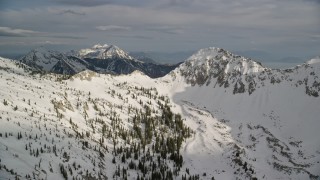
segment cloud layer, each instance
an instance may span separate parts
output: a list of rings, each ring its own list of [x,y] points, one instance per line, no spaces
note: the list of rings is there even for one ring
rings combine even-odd
[[[102,43],[115,44],[130,51],[143,50],[167,51],[196,50],[203,47],[216,46],[236,51],[261,50],[280,56],[302,52],[308,55],[316,55],[320,47],[319,37],[320,33],[320,0],[285,0],[281,1],[271,0],[254,1],[250,0],[233,1],[219,0],[132,0],[51,0],[45,3],[45,1],[35,0],[28,4],[21,0],[16,0],[6,4],[0,12],[0,41],[9,43],[13,41],[30,43],[35,42],[61,42],[76,48],[90,46],[98,42]]]
[[[123,26],[111,25],[107,25],[105,26],[97,26],[96,29],[103,31],[127,31],[131,29],[131,27]]]
[[[79,12],[74,10],[68,9],[64,10],[63,10],[58,14],[64,15],[64,14],[79,15],[85,15],[85,13],[83,12]]]
[[[17,37],[23,37],[32,35],[37,34],[40,32],[30,30],[22,29],[15,29],[8,27],[0,27],[0,36]]]

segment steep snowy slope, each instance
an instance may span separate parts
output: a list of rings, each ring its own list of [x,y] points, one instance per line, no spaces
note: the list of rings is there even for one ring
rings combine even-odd
[[[247,170],[251,165],[258,179],[264,178],[269,179],[315,179],[319,177],[320,163],[320,141],[318,140],[320,123],[319,115],[320,100],[318,96],[320,90],[319,85],[320,64],[318,57],[292,69],[280,70],[275,70],[264,67],[260,64],[244,57],[238,56],[219,48],[208,48],[201,50],[192,56],[182,65],[169,75],[164,78],[171,86],[171,96],[174,102],[182,106],[192,106],[216,118],[230,128],[230,135],[240,152],[229,157],[236,169],[235,174],[242,174],[241,169]],[[198,140],[204,141],[203,147],[208,146],[214,137],[204,136]],[[216,158],[214,147],[205,149],[205,152],[212,153],[205,158]],[[204,124],[213,123],[205,120]],[[205,132],[210,129],[207,125]],[[199,136],[205,133],[199,132]]]

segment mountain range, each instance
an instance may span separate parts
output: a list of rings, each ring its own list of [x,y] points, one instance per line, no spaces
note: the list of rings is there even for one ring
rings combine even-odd
[[[267,68],[252,59],[236,55],[221,48],[207,48],[199,50],[170,72],[159,78],[151,78],[137,68],[127,73],[105,73],[112,70],[109,66],[99,62],[109,59],[122,60],[128,64],[145,64],[122,52],[116,46],[100,45],[68,55],[37,50],[20,61],[0,58],[0,150],[0,177],[7,179],[192,179],[318,179],[320,175],[320,152],[319,129],[320,57],[316,57],[301,65],[285,70]],[[60,74],[69,71],[59,63],[72,67],[73,75],[66,79]],[[59,73],[37,74],[35,68],[52,72],[56,69],[62,69]],[[117,54],[105,52],[109,48]],[[95,69],[100,66],[102,73]]]
[[[47,50],[43,47],[35,49],[31,51],[26,55],[21,58],[20,61],[32,67],[36,71],[50,72],[53,73],[69,75],[73,75],[85,70],[91,70],[99,73],[124,74],[129,74],[136,70],[140,71],[153,78],[161,77],[165,75],[169,72],[177,67],[180,63],[172,65],[168,65],[158,64],[151,61],[146,62],[136,59],[132,57],[126,52],[118,47],[114,45],[110,45],[104,44],[105,45],[96,44],[92,48],[82,49],[79,51],[71,51],[66,53],[62,53],[55,51]]]

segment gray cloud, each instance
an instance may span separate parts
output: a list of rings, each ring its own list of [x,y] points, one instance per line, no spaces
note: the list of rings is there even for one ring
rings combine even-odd
[[[48,35],[43,37],[47,37],[59,38],[64,39],[76,39],[74,40],[81,39],[88,39],[86,37],[76,36],[62,35]]]
[[[19,38],[19,39],[23,38],[27,42],[19,41],[3,41],[2,44],[10,44],[15,45],[13,44],[22,45],[41,44],[48,44],[55,45],[62,44],[66,44],[65,42],[57,41],[52,39],[58,38],[59,39],[66,39],[77,40],[86,39],[85,37],[68,35],[59,35],[53,34],[46,32],[42,32],[29,30],[23,29],[16,29],[8,27],[0,27],[0,37],[14,38]],[[33,41],[27,40],[25,38],[32,38],[35,40]],[[46,39],[51,39],[49,40],[45,40],[39,41],[39,38]]]
[[[48,40],[46,41],[40,41],[33,43],[37,45],[37,44],[42,45],[43,44],[52,45],[56,45],[69,44],[65,42],[53,41]]]
[[[229,35],[230,38],[235,39],[242,40],[247,38],[248,37],[236,35]]]
[[[127,31],[131,29],[131,27],[127,26],[110,25],[109,25],[105,25],[107,26],[96,26],[97,31],[98,30],[105,31]]]
[[[307,1],[314,2],[320,4],[320,0],[304,0]]]
[[[78,36],[62,35],[54,35],[46,32],[42,32],[30,30],[22,29],[16,29],[8,27],[0,27],[0,36],[7,37],[49,37],[53,38],[70,39],[86,39],[83,37]]]
[[[181,27],[167,26],[153,26],[155,27],[150,27],[146,28],[146,30],[150,31],[161,32],[159,33],[174,34],[182,34],[184,32],[182,28]]]
[[[104,5],[115,5],[130,6],[135,7],[148,6],[153,4],[158,1],[152,0],[50,0],[52,1],[61,4],[68,5],[81,6],[88,7],[92,7]]]
[[[135,39],[150,40],[154,39],[154,37],[141,35],[116,35],[116,37],[126,38]]]
[[[165,1],[161,1],[163,2],[157,6],[161,8],[176,7],[182,7],[186,8],[191,6],[194,5],[201,3],[208,3],[204,1],[204,2],[193,0],[163,0]]]
[[[0,36],[17,37],[23,37],[32,35],[37,34],[40,32],[30,30],[22,29],[15,29],[8,27],[0,27]]]
[[[85,7],[92,6],[90,7],[95,6],[99,6],[101,5],[114,3],[116,1],[110,0],[52,0],[54,1],[62,4],[70,5],[85,6]]]
[[[138,39],[143,39],[148,40],[146,39],[151,40],[155,38],[153,37],[147,36],[139,35],[135,35],[131,36],[128,37]]]
[[[56,42],[65,41],[83,47],[102,41],[109,43],[114,43],[127,50],[154,50],[165,51],[194,50],[205,47],[212,46],[222,47],[227,49],[240,51],[253,49],[257,49],[279,54],[291,53],[290,49],[299,48],[305,53],[315,52],[320,46],[319,38],[320,30],[320,13],[318,4],[319,0],[262,0],[258,1],[250,0],[232,1],[226,0],[118,0],[50,0],[52,6],[37,6],[38,3],[24,3],[25,6],[17,5],[0,11],[0,18],[1,26],[8,27],[15,27],[18,23],[21,31],[13,32],[14,28],[0,29],[0,42],[19,41],[27,42],[35,41],[40,42],[49,41]],[[13,4],[20,1],[9,1]],[[11,37],[20,37],[16,38],[9,39]],[[292,43],[293,41],[302,43]]]
[[[25,42],[21,41],[11,42],[0,42],[0,46],[12,45],[23,46],[38,45],[58,45],[69,44],[65,42],[55,41],[45,40],[47,41],[41,41]]]
[[[63,10],[60,12],[58,13],[61,15],[67,14],[78,15],[86,15],[86,13],[72,10],[70,9],[66,9],[68,10]]]

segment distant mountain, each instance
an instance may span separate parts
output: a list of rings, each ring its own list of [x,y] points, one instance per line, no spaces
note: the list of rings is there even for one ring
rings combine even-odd
[[[90,69],[90,64],[89,64],[85,61],[79,58],[71,56],[67,56],[62,53],[55,51],[48,50],[42,47],[38,48],[31,51],[26,55],[21,58],[20,61],[31,67],[35,70],[38,71],[42,71],[55,73],[60,74],[75,74],[86,69]]]
[[[71,51],[64,54],[59,52],[55,51],[48,50],[44,48],[38,48],[33,50],[19,60],[33,68],[37,71],[42,71],[55,73],[60,74],[67,74],[72,75],[84,70],[90,70],[101,73],[120,74],[129,74],[136,70],[140,71],[145,74],[152,78],[155,78],[164,76],[171,71],[176,68],[179,64],[169,65],[163,65],[150,62],[144,62],[139,60],[132,57],[126,52],[118,47],[113,45],[104,45],[96,44],[92,48],[82,49],[79,51]]]
[[[144,62],[135,58],[131,57],[128,53],[116,46],[104,44],[105,45],[96,44],[92,48],[82,49],[78,52],[78,57],[83,58],[87,62],[95,67],[95,71],[101,73],[112,72],[116,74],[129,74],[137,70],[147,75],[152,78],[155,78],[164,76],[177,67],[180,64],[168,65],[164,65],[152,63]]]

